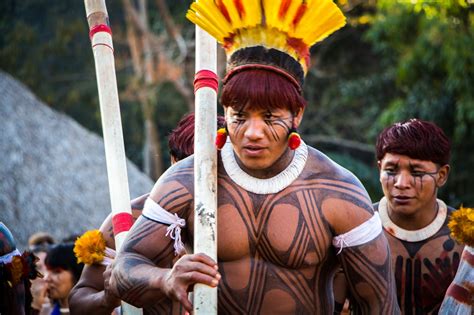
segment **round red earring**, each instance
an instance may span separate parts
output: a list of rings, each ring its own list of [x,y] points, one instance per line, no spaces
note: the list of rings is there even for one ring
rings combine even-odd
[[[288,146],[291,150],[295,150],[300,146],[301,142],[301,138],[299,134],[296,129],[297,128],[292,128],[290,131],[288,138]]]
[[[221,128],[220,127],[217,131],[216,140],[215,138],[215,143],[217,150],[221,150],[225,144],[227,139],[227,131],[225,127]]]

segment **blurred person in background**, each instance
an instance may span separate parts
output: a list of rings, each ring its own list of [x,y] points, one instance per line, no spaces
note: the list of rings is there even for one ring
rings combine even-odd
[[[62,243],[60,244],[54,245],[48,250],[45,262],[47,270],[45,278],[48,288],[48,296],[53,303],[53,308],[50,314],[52,315],[69,314],[69,307],[68,298],[71,290],[80,278],[84,264],[78,263],[73,251],[74,243]]]
[[[55,244],[55,240],[52,235],[46,232],[38,232],[31,235],[28,241],[28,246],[30,251],[31,251],[38,257],[37,266],[38,271],[43,275],[47,274],[46,273],[46,267],[44,262],[45,260],[46,254],[51,245]],[[31,287],[31,293],[33,298],[32,303],[32,308],[40,311],[44,308],[45,310],[49,310],[51,308],[51,304],[47,295],[47,285],[44,277],[32,280]]]
[[[31,309],[31,305],[32,297],[30,291],[30,281],[36,278],[39,274],[36,268],[36,263],[37,257],[33,254],[29,252],[20,253],[17,248],[12,234],[8,228],[0,221],[0,314],[5,315],[24,315],[37,314],[37,312]]]
[[[37,263],[38,271],[44,274],[46,270],[44,263],[45,256],[47,251],[51,245],[55,244],[55,240],[52,235],[46,232],[38,232],[33,234],[29,237],[28,244],[29,250],[33,252],[39,259]]]

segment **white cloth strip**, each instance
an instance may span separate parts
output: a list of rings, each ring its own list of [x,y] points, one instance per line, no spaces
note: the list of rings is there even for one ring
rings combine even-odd
[[[150,198],[147,198],[142,213],[143,216],[153,221],[168,225],[167,232],[165,236],[168,236],[175,241],[174,242],[175,256],[185,249],[181,239],[181,228],[186,227],[186,221],[178,216],[176,213],[172,214],[160,206],[160,205]]]
[[[371,218],[360,225],[349,231],[343,234],[334,237],[332,242],[335,247],[339,248],[338,254],[340,254],[344,247],[351,247],[361,245],[369,242],[376,238],[382,231],[382,224],[378,212],[375,212]]]
[[[0,256],[0,263],[6,264],[11,262],[13,257],[15,256],[19,256],[22,254],[17,250],[19,249],[16,249],[11,252],[2,256]]]
[[[102,262],[101,263],[102,265],[107,266],[111,264],[114,260],[116,255],[116,251],[115,250],[108,247],[106,247],[104,253],[104,257]]]

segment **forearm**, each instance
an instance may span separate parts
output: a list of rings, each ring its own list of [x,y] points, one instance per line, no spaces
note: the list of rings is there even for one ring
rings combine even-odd
[[[391,262],[390,251],[385,236],[381,233],[377,238],[364,245],[344,248],[340,256],[341,263],[347,278],[352,299],[355,314],[401,314],[396,299],[396,289],[393,274],[391,268]]]
[[[164,280],[170,270],[157,267],[150,260],[143,256],[137,254],[123,252],[117,258],[112,273],[110,284],[113,292],[124,301],[138,307],[144,307],[159,303],[166,298],[164,287]]]
[[[105,291],[97,291],[96,289],[88,287],[75,287],[71,292],[69,298],[69,306],[71,315],[88,315],[92,314],[103,315],[110,315],[114,308],[118,307],[120,303],[112,303],[106,299],[105,295]]]

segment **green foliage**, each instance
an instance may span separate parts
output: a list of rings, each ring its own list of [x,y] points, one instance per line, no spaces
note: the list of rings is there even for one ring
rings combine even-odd
[[[97,113],[98,106],[93,59],[89,40],[87,36],[88,29],[82,2],[54,1],[36,0],[32,1],[6,1],[3,5],[5,10],[0,10],[0,31],[3,35],[0,47],[0,69],[10,73],[31,88],[40,99],[54,108],[64,112],[73,117],[86,127],[93,130],[100,130],[100,117]]]
[[[187,112],[187,107],[183,105],[186,103],[183,98],[177,93],[171,83],[165,83],[160,87],[158,92],[159,96],[155,114],[156,119],[159,123],[161,134],[160,132],[161,147],[163,148],[164,168],[171,164],[168,152],[168,137],[170,133],[176,126],[178,122]]]
[[[346,154],[342,154],[335,152],[326,152],[328,156],[332,159],[337,163],[344,166],[356,176],[363,184],[369,194],[371,198],[373,203],[377,202],[382,198],[383,194],[380,184],[378,170],[376,166],[364,163],[350,155]]]
[[[471,158],[474,145],[472,126],[474,122],[474,100],[472,87],[474,83],[474,32],[472,6],[463,1],[425,1],[403,2],[385,0],[378,2],[378,14],[366,37],[381,56],[388,76],[395,82],[393,95],[387,98],[387,106],[380,115],[377,126],[385,126],[394,122],[415,117],[436,122],[453,139],[453,148],[452,171],[447,190],[444,194],[451,203],[474,203],[474,196],[467,193],[465,188],[474,184],[474,179],[468,177],[465,173],[474,169],[473,159]]]
[[[54,108],[72,117],[85,127],[101,135],[101,121],[94,61],[88,33],[88,28],[83,1],[43,0],[35,0],[23,1],[8,0],[0,2],[0,39],[0,68],[16,77],[25,84],[44,102]],[[128,49],[125,38],[125,24],[121,2],[110,2],[107,7],[114,34],[114,44],[117,78],[119,91],[125,91],[133,72]],[[126,155],[139,166],[143,163],[143,143],[144,139],[142,111],[138,102],[134,102],[121,98],[121,109]],[[186,108],[185,102],[177,94],[172,86],[167,86],[156,93],[164,92],[158,98],[156,119],[164,150],[163,155],[165,160],[169,159],[167,149],[167,135],[175,125]],[[164,27],[159,21],[156,9],[150,9],[150,15],[154,20],[154,31]],[[171,11],[183,10],[184,2],[173,2],[170,6]]]
[[[362,145],[373,144],[381,129],[394,122],[416,117],[437,122],[453,140],[452,174],[441,196],[453,205],[474,203],[474,197],[467,188],[474,186],[474,178],[468,175],[474,172],[474,136],[473,132],[474,114],[474,18],[473,5],[463,0],[425,1],[399,1],[379,0],[374,7],[370,1],[356,3],[338,0],[339,5],[347,11],[348,25],[312,49],[312,67],[307,75],[304,94],[308,102],[301,130],[302,136],[321,135],[358,142]],[[10,73],[29,86],[38,97],[53,107],[70,115],[87,128],[101,134],[101,127],[93,56],[88,36],[88,29],[82,1],[44,0],[14,1],[0,1],[0,68]],[[166,166],[167,162],[167,135],[188,108],[171,84],[165,84],[156,90],[156,108],[155,113]],[[125,36],[125,25],[121,2],[109,2],[108,7],[113,29],[119,91],[125,91],[133,72]],[[138,102],[122,99],[121,104],[125,144],[127,156],[140,165],[142,161],[143,127],[141,107]],[[375,201],[380,197],[377,171],[373,160],[341,147],[329,149],[331,156],[338,162],[355,173],[362,181]],[[192,59],[194,26],[185,19],[185,12],[192,0],[176,1],[167,0],[168,7],[183,37],[188,40]],[[160,33],[165,27],[154,2],[148,1],[151,30]],[[173,43],[167,52],[172,57],[178,50]]]

